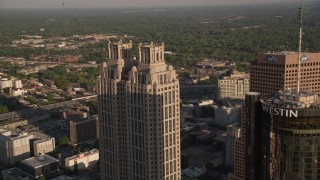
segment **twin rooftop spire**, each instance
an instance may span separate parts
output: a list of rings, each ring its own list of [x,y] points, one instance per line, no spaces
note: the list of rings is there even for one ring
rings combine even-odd
[[[140,43],[138,47],[139,49],[139,62],[142,63],[146,63],[151,64],[155,63],[164,62],[164,43],[158,44],[152,42],[149,44],[144,44]],[[132,43],[131,39],[128,43],[124,43],[120,40],[119,42],[113,43],[109,42],[108,44],[109,54],[109,59],[115,59],[134,60],[134,58],[132,48]]]

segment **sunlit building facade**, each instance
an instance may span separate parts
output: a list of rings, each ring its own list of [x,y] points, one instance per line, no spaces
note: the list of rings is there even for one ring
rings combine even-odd
[[[139,62],[132,61],[130,53],[132,47],[131,43],[117,42],[119,43],[109,43],[109,60],[101,65],[98,80],[98,99],[100,142],[100,153],[101,179],[109,180],[134,180],[165,179],[170,180],[181,179],[180,158],[180,114],[179,82],[175,71],[172,66],[165,64],[164,57],[164,44],[139,44]]]
[[[286,89],[297,90],[298,72],[298,52],[293,52],[283,51],[285,52],[269,53],[263,53],[258,56],[256,61],[252,62],[250,69],[250,91],[259,92],[263,95],[270,95],[275,93],[279,90],[288,90]],[[307,92],[311,92],[320,95],[320,53],[316,53],[303,52],[301,55],[301,67],[300,90]]]

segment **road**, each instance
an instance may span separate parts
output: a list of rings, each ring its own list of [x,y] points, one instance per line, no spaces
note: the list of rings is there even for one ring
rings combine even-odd
[[[96,95],[93,96],[80,98],[73,99],[73,100],[56,103],[33,108],[20,110],[21,111],[15,111],[3,114],[0,115],[0,121],[3,121],[8,119],[12,119],[17,118],[15,119],[24,118],[29,118],[35,116],[39,116],[50,112],[54,110],[58,110],[63,109],[75,107],[76,105],[80,105],[80,101],[87,100],[94,100],[96,97]]]

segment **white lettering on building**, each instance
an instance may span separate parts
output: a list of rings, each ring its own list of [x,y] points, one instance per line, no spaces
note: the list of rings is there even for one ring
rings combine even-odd
[[[278,115],[288,117],[298,117],[298,110],[284,109],[271,106],[264,104],[262,104],[262,108],[264,112],[270,113],[270,114],[278,116]]]

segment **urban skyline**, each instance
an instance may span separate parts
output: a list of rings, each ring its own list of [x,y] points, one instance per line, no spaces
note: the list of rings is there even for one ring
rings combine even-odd
[[[33,179],[67,179],[72,178],[101,180],[148,179],[166,180],[213,179],[235,180],[302,179],[316,180],[320,178],[320,122],[320,98],[320,47],[318,43],[319,11],[318,3],[309,3],[305,9],[302,1],[287,1],[278,6],[274,4],[257,7],[266,1],[248,2],[249,6],[220,6],[225,8],[216,8],[210,4],[218,5],[219,1],[184,1],[184,6],[194,6],[189,8],[160,9],[163,5],[182,6],[182,1],[145,2],[141,0],[134,2],[117,1],[113,3],[114,7],[132,7],[135,2],[138,8],[152,6],[158,9],[149,10],[72,10],[68,11],[42,10],[0,10],[0,35],[0,179],[6,180]],[[58,0],[45,5],[67,9],[88,7],[85,1],[79,1],[76,8],[73,0]],[[15,1],[0,0],[0,8],[18,8]],[[22,8],[35,8],[35,2],[41,8],[47,8],[42,3],[30,0]],[[92,4],[101,8],[112,1],[99,2],[94,0]],[[206,8],[199,8],[192,4],[196,3]],[[309,14],[302,17],[302,12]],[[304,27],[303,19],[307,19]],[[302,8],[297,8],[299,2]]]
[[[64,0],[60,1],[60,0],[53,1],[45,0],[47,1],[39,0],[24,0],[22,3],[21,0],[0,0],[0,8],[61,8],[63,2],[65,7],[70,8],[119,8],[138,7],[136,8],[143,7],[159,7],[192,6],[198,6],[217,5],[221,5],[250,4],[277,3],[286,2],[295,3],[291,0],[240,0],[242,1],[230,0],[225,1],[217,0],[201,0],[196,2],[191,0],[164,0],[160,2],[155,0],[150,1],[150,0],[121,1],[111,0],[106,1],[100,0],[94,0],[89,2],[84,0]]]

